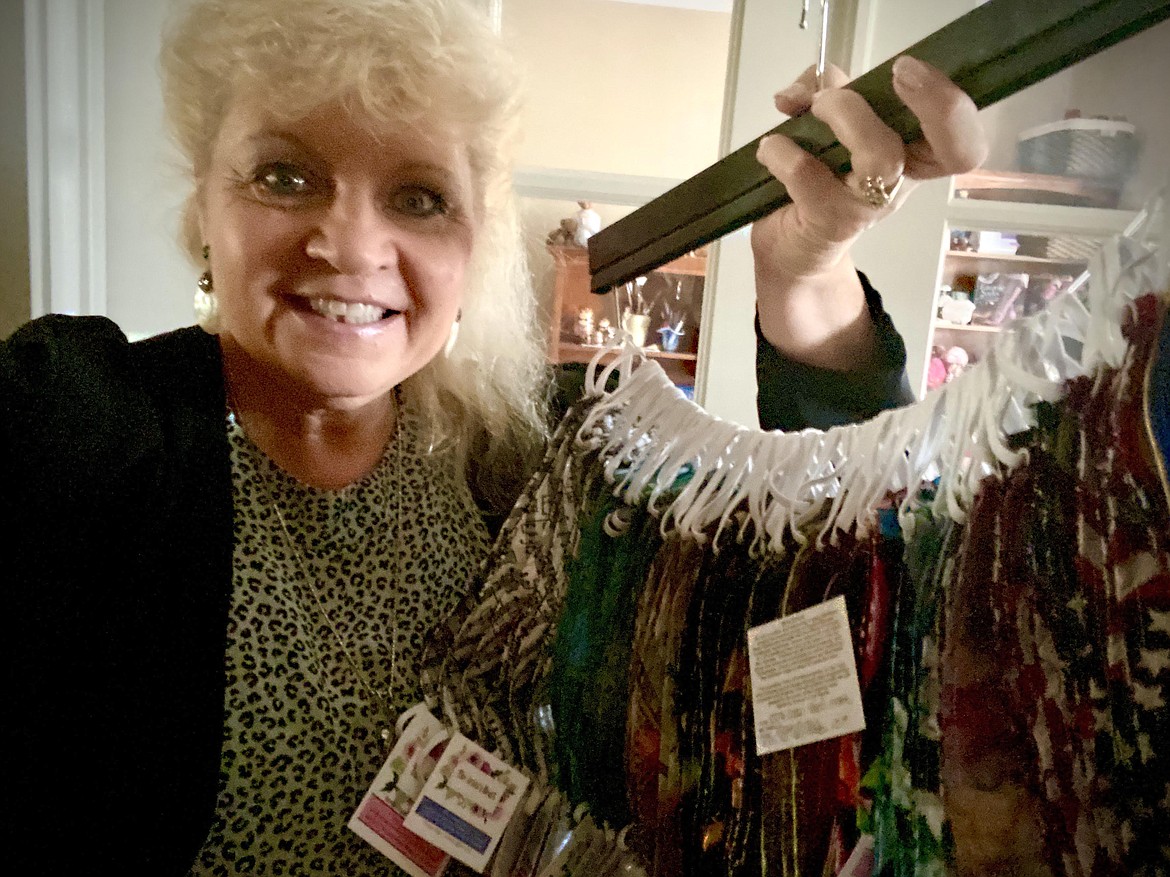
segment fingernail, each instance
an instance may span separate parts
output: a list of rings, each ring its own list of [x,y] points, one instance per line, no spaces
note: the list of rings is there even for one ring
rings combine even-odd
[[[804,104],[808,103],[811,96],[807,88],[799,84],[794,84],[775,94],[775,100],[800,104]]]
[[[924,85],[929,74],[929,68],[922,62],[917,59],[907,55],[902,55],[896,59],[893,65],[893,73],[896,80],[902,85],[916,89]]]

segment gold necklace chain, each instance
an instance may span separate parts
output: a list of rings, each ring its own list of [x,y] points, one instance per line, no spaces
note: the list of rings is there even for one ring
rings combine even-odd
[[[336,626],[312,574],[305,556],[286,523],[270,474],[262,466],[275,464],[262,459],[261,474],[267,498],[277,518],[283,537],[293,556],[301,578],[312,594],[318,609],[342,654],[382,720],[379,734],[383,741],[389,741],[397,717],[393,708],[389,687],[379,688],[366,673]],[[388,479],[385,506],[390,506],[390,484],[397,484],[399,488],[395,495],[393,514],[396,538],[401,538],[401,484],[402,450],[397,444],[402,434],[397,389],[391,395],[394,417],[394,431],[391,441],[395,443],[388,451],[394,456],[397,477]],[[390,679],[394,679],[396,671],[399,595],[394,593],[391,603],[392,625],[391,634]],[[228,420],[244,431],[228,390]],[[397,544],[395,550],[400,580],[402,546]],[[401,587],[401,581],[395,581],[391,587]]]
[[[370,697],[374,707],[387,725],[379,730],[384,741],[389,738],[394,719],[389,688],[378,688],[363,670],[359,661],[353,654],[337,628],[309,569],[309,565],[288,528],[278,502],[269,490],[271,504],[279,522],[282,533],[294,556],[303,580],[313,595],[317,606],[344,657],[361,685]],[[392,602],[392,623],[390,677],[394,678],[396,670],[397,624],[397,595]]]

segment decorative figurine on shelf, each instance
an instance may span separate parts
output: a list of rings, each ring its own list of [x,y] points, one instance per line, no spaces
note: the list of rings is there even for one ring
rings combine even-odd
[[[967,350],[958,346],[953,346],[948,349],[936,345],[932,349],[927,376],[927,389],[932,390],[942,386],[958,377],[970,365],[970,356]]]
[[[579,210],[576,216],[576,223],[573,235],[574,242],[579,246],[585,247],[589,238],[601,230],[602,223],[600,215],[592,209],[591,203],[586,201],[578,201]]]
[[[946,375],[945,382],[949,382],[953,380],[957,377],[966,369],[970,362],[970,357],[966,349],[958,346],[953,346],[947,350],[944,356],[944,360],[946,365]]]
[[[575,215],[561,220],[558,227],[548,234],[545,245],[556,246],[585,247],[589,238],[600,230],[602,224],[600,215],[592,209],[591,203],[586,201],[577,201],[579,209]]]
[[[936,300],[937,316],[941,318],[943,309],[954,300],[952,289],[949,285],[944,285],[939,288],[939,292]]]
[[[940,317],[946,321],[958,325],[966,325],[971,322],[975,310],[975,306],[970,297],[962,292],[950,292],[945,299],[940,295]]]
[[[603,317],[598,322],[595,337],[596,344],[599,346],[606,346],[614,337],[615,331],[608,318]]]
[[[578,339],[584,344],[592,344],[594,340],[594,313],[591,308],[583,307],[578,310],[577,315],[576,331]]]
[[[934,390],[946,383],[947,369],[945,358],[945,351],[940,346],[934,346],[932,350],[927,373],[927,390]]]
[[[550,232],[546,239],[546,245],[553,246],[577,246],[574,239],[575,225],[576,220],[572,218],[561,219],[559,227]]]

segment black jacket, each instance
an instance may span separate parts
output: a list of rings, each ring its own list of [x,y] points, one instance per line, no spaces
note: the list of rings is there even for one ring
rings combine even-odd
[[[0,359],[0,523],[7,634],[4,638],[4,689],[10,702],[3,725],[3,780],[10,816],[4,822],[4,857],[16,873],[39,874],[107,872],[185,874],[208,831],[216,801],[222,728],[226,619],[232,576],[232,494],[218,342],[198,329],[185,330],[131,346],[113,324],[100,318],[47,317],[16,332]]]
[[[6,870],[24,875],[105,873],[167,875],[185,874],[211,825],[218,787],[224,692],[223,661],[232,574],[232,491],[218,340],[193,327],[133,344],[107,319],[51,316],[33,321],[0,345],[0,556],[5,606],[2,764],[7,816],[0,834]],[[900,402],[902,397],[877,389],[866,412],[832,383],[804,388],[791,382],[809,376],[768,349],[761,356],[761,394],[805,395],[817,417],[792,409],[766,426],[829,425],[821,416],[854,418]],[[904,361],[882,361],[860,384],[897,387]]]

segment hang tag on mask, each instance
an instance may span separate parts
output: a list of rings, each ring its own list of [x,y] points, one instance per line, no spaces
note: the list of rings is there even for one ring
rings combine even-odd
[[[451,859],[445,851],[415,834],[404,825],[405,818],[436,766],[451,736],[442,723],[420,704],[405,712],[398,722],[399,737],[347,826],[412,877],[440,877]]]
[[[458,732],[452,738],[414,805],[403,822],[406,828],[475,870],[482,872],[486,867],[529,784],[528,778]]]
[[[823,603],[748,630],[748,651],[757,753],[763,755],[860,731],[865,725],[854,650],[844,596]]]
[[[837,877],[873,877],[875,862],[875,844],[873,835],[863,834]]]

